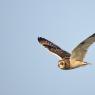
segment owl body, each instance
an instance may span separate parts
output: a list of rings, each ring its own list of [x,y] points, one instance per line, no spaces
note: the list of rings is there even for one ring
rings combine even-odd
[[[63,70],[68,70],[77,68],[82,66],[87,65],[86,62],[78,61],[74,60],[70,61],[70,58],[66,58],[66,59],[59,60],[58,63],[58,67]]]

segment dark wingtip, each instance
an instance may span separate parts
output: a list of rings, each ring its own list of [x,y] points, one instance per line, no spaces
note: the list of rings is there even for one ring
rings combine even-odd
[[[38,41],[40,41],[41,37],[38,37]]]
[[[40,37],[38,37],[38,42],[42,44],[46,42],[44,41],[48,41],[44,38]]]
[[[38,40],[39,42],[43,40],[45,38],[39,37],[38,36]]]
[[[91,37],[95,37],[95,33],[91,35]]]

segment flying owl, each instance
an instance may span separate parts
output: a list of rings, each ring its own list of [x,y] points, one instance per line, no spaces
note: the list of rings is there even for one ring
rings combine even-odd
[[[87,38],[83,41],[76,47],[72,50],[71,54],[68,52],[64,50],[63,50],[58,46],[52,42],[44,38],[40,37],[38,37],[38,42],[41,44],[51,52],[57,55],[62,59],[58,61],[58,67],[63,70],[68,70],[80,67],[88,64],[88,63],[83,61],[84,58],[86,54],[88,49],[95,41],[95,33],[91,35],[91,36]]]

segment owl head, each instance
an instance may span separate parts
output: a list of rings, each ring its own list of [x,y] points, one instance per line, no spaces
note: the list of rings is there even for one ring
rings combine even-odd
[[[65,62],[63,60],[59,60],[58,63],[58,67],[61,69],[65,69]]]

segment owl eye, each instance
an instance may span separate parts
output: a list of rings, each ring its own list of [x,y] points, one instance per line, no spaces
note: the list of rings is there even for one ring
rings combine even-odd
[[[64,65],[64,62],[59,63],[62,65]]]

